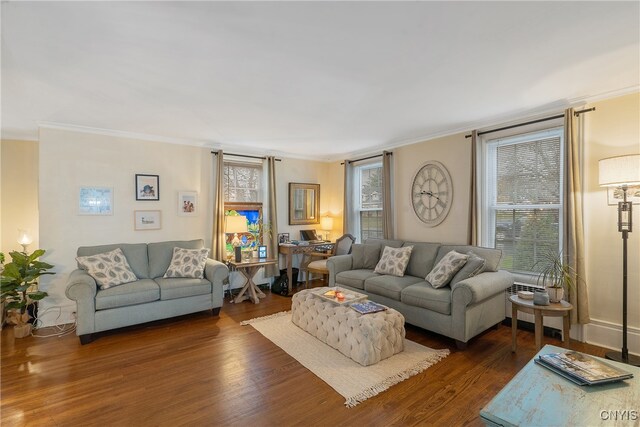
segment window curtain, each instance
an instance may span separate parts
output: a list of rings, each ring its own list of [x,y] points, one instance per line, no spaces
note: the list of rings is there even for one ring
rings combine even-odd
[[[355,231],[353,215],[355,201],[353,196],[354,188],[354,168],[349,160],[344,160],[344,192],[343,215],[343,234],[351,234],[355,236],[359,234]]]
[[[279,256],[277,220],[276,177],[276,172],[275,167],[276,161],[274,156],[267,156],[265,160],[267,171],[267,188],[268,220],[270,233],[267,233],[268,251],[270,258],[274,258],[278,259]],[[265,269],[265,277],[273,277],[279,275],[279,267],[277,262],[275,265],[268,265]]]
[[[473,130],[471,135],[471,163],[470,171],[471,173],[469,211],[469,218],[467,244],[477,246],[479,243],[479,237],[478,233],[479,227],[478,202],[478,193],[477,160],[478,130]]]
[[[214,199],[213,216],[212,239],[212,247],[211,258],[224,262],[226,259],[226,246],[225,223],[224,194],[223,183],[224,185],[224,164],[223,151],[220,150],[215,154],[213,180],[214,178]]]
[[[392,212],[392,194],[391,190],[392,182],[392,152],[383,151],[382,169],[383,173],[383,239],[394,239],[394,232]]]
[[[565,230],[563,238],[564,255],[565,261],[575,270],[574,285],[569,291],[569,301],[575,306],[570,315],[572,323],[584,324],[589,323],[588,293],[585,272],[583,216],[582,183],[582,135],[578,133],[574,109],[570,108],[565,111],[564,123],[565,155],[566,160],[565,169]]]

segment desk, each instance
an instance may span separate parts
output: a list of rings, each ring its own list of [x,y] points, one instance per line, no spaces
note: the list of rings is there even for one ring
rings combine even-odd
[[[250,259],[252,260],[239,262],[229,261],[228,264],[237,270],[245,277],[246,281],[242,289],[233,302],[238,303],[248,299],[252,300],[255,304],[259,304],[259,298],[263,298],[266,296],[253,281],[253,276],[257,273],[259,269],[265,266],[276,264],[277,260],[275,259]]]
[[[631,373],[635,376],[628,380],[607,384],[592,386],[579,386],[557,374],[531,361],[481,410],[480,415],[482,421],[489,426],[626,426],[638,426],[640,415],[640,368],[608,360],[596,358],[606,363]],[[543,354],[566,351],[567,350],[547,344],[536,356]]]
[[[287,273],[288,279],[288,294],[292,295],[293,291],[292,290],[293,283],[292,270],[293,254],[305,254],[314,252],[320,246],[325,246],[331,243],[320,243],[304,245],[293,245],[279,244],[279,253],[285,256]]]
[[[540,350],[542,346],[543,324],[542,316],[557,317],[563,317],[563,323],[562,342],[566,342],[569,340],[570,324],[569,314],[573,306],[569,303],[565,301],[561,301],[558,303],[551,303],[548,305],[535,305],[532,300],[527,300],[520,298],[516,295],[512,295],[509,299],[512,305],[512,352],[516,352],[517,318],[517,312],[521,311],[535,316],[535,339],[536,349]]]

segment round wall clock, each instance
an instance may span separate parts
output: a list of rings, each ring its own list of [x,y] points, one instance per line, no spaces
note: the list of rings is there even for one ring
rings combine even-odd
[[[412,206],[417,217],[429,227],[434,227],[441,223],[446,217],[451,207],[453,194],[452,182],[450,174],[446,168],[442,163],[435,161],[428,161],[417,171],[412,182],[411,193]]]

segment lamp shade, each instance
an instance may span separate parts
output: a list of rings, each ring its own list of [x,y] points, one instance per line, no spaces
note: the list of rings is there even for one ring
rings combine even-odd
[[[321,217],[320,225],[320,229],[323,230],[332,230],[333,228],[333,219],[332,217],[324,216],[326,217]]]
[[[599,162],[599,186],[621,186],[625,185],[629,186],[636,185],[640,185],[640,154],[634,154],[601,159]]]
[[[247,218],[244,216],[225,216],[225,233],[244,233],[248,232],[247,222]]]
[[[30,245],[33,241],[32,237],[30,235],[28,230],[20,229],[18,231],[18,238],[17,240],[20,245]]]

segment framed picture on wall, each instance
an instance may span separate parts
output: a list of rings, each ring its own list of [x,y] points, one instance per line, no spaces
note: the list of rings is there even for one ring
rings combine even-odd
[[[623,201],[623,193],[620,188],[612,187],[608,187],[607,190],[608,201],[608,205],[617,205],[618,203]],[[635,205],[640,204],[640,186],[630,186],[627,190],[627,201],[631,201]]]
[[[198,207],[197,192],[193,191],[180,191],[178,194],[178,216],[196,216],[198,212]]]
[[[141,230],[157,230],[161,229],[161,210],[135,210],[134,213],[134,230],[140,231]]]
[[[79,194],[79,215],[113,215],[113,188],[107,187],[80,187]]]
[[[159,175],[136,174],[135,177],[136,199],[138,201],[159,201]]]

